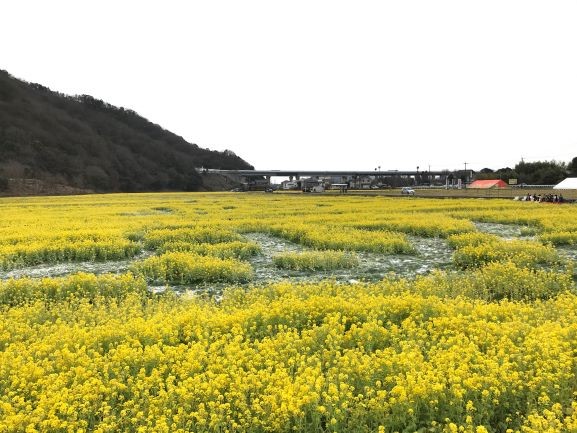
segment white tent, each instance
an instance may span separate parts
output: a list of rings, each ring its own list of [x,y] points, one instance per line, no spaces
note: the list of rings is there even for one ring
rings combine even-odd
[[[572,177],[574,178],[567,178],[552,188],[557,189],[577,189],[577,177]]]

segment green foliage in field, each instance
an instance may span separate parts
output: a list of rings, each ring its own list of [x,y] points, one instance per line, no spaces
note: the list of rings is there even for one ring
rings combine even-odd
[[[577,245],[577,231],[570,232],[568,231],[558,231],[556,232],[550,232],[544,233],[539,236],[540,241],[547,243],[550,243],[554,245]]]
[[[324,251],[290,252],[279,254],[273,257],[273,262],[277,268],[295,270],[307,270],[311,271],[318,270],[327,270],[343,268],[352,268],[358,266],[359,261],[356,255],[347,252],[326,250]]]
[[[209,226],[207,227],[194,227],[172,228],[156,229],[149,232],[144,235],[144,245],[149,249],[163,248],[164,244],[177,242],[184,243],[217,243],[239,241],[243,238],[237,233],[219,227]]]
[[[108,274],[97,276],[93,274],[79,273],[68,277],[35,279],[31,278],[12,279],[0,282],[0,305],[7,306],[23,305],[39,300],[47,304],[74,299],[82,299],[93,300],[97,298],[115,299],[117,300],[124,299],[127,295],[135,293],[144,296],[148,291],[147,286],[144,279],[136,277],[131,274],[115,275]]]
[[[122,239],[101,239],[97,240],[89,239],[71,241],[64,239],[53,239],[49,240],[4,245],[0,245],[0,268],[7,270],[19,267],[32,266],[44,263],[74,262],[85,261],[101,261],[127,259],[136,256],[141,250],[140,245],[131,241]]]
[[[449,238],[449,244],[457,248],[453,256],[454,264],[461,268],[476,268],[494,262],[505,262],[510,261],[519,266],[530,267],[534,267],[538,265],[559,265],[563,262],[561,258],[554,248],[550,245],[544,245],[536,241],[508,240],[501,239],[497,236],[479,233],[467,233],[469,234],[456,235]]]
[[[352,227],[368,230],[387,230],[396,232],[400,232],[416,236],[431,237],[446,237],[454,234],[471,232],[475,231],[475,227],[472,222],[464,219],[453,218],[438,214],[432,215],[429,213],[425,212],[421,214],[386,215],[385,217],[376,218],[372,221],[355,222]]]
[[[235,259],[223,259],[186,252],[168,252],[158,256],[150,257],[135,264],[133,268],[136,273],[143,276],[148,280],[159,283],[184,284],[190,284],[202,282],[246,282],[252,279],[253,274],[252,267],[248,264]]]
[[[300,224],[301,225],[294,224],[289,226],[275,226],[268,228],[268,232],[272,234],[283,238],[315,249],[361,251],[367,251],[388,254],[413,254],[416,252],[414,248],[403,234],[383,230],[370,231],[344,227],[331,227]]]
[[[261,249],[257,243],[236,241],[211,244],[207,243],[193,243],[182,241],[176,241],[172,242],[167,242],[161,245],[157,251],[162,252],[176,251],[185,252],[191,252],[197,254],[217,257],[222,258],[234,258],[242,260],[246,260],[260,253]]]
[[[553,298],[562,293],[572,290],[574,285],[571,272],[560,272],[555,269],[551,270],[541,269],[530,269],[524,266],[519,266],[510,262],[493,262],[481,267],[465,273],[451,273],[436,271],[431,277],[419,278],[415,281],[413,290],[421,294],[448,297],[464,296],[469,298],[487,301],[498,301],[506,299],[513,301],[533,301]]]

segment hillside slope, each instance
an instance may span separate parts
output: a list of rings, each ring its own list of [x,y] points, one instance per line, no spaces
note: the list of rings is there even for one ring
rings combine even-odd
[[[8,190],[15,184],[28,184],[31,180],[44,186],[36,193],[84,192],[189,191],[207,189],[194,167],[230,169],[253,169],[251,165],[230,151],[212,151],[187,142],[183,138],[152,123],[131,110],[116,107],[87,95],[67,96],[40,85],[19,80],[0,69],[0,192]]]

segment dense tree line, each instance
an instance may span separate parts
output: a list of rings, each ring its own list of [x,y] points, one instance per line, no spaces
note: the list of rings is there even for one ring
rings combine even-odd
[[[569,163],[554,161],[546,161],[526,162],[522,160],[513,168],[507,167],[496,170],[485,168],[476,174],[475,179],[501,179],[508,182],[511,179],[517,179],[518,184],[524,183],[531,185],[552,185],[558,183],[567,177],[573,176],[577,176],[577,157],[574,157]]]
[[[56,181],[72,186],[101,192],[122,191],[198,190],[202,185],[202,180],[194,167],[229,169],[253,169],[251,165],[230,151],[212,151],[187,142],[181,137],[168,131],[140,116],[132,110],[114,106],[88,95],[68,96],[51,90],[44,86],[15,79],[5,71],[0,70],[0,189],[7,187],[6,178],[15,176]]]

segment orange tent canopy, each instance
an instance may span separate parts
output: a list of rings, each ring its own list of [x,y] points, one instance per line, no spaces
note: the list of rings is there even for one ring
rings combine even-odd
[[[494,179],[496,180],[477,180],[468,185],[468,188],[482,188],[486,189],[491,188],[505,188],[508,186],[507,183],[502,180],[498,179]]]

